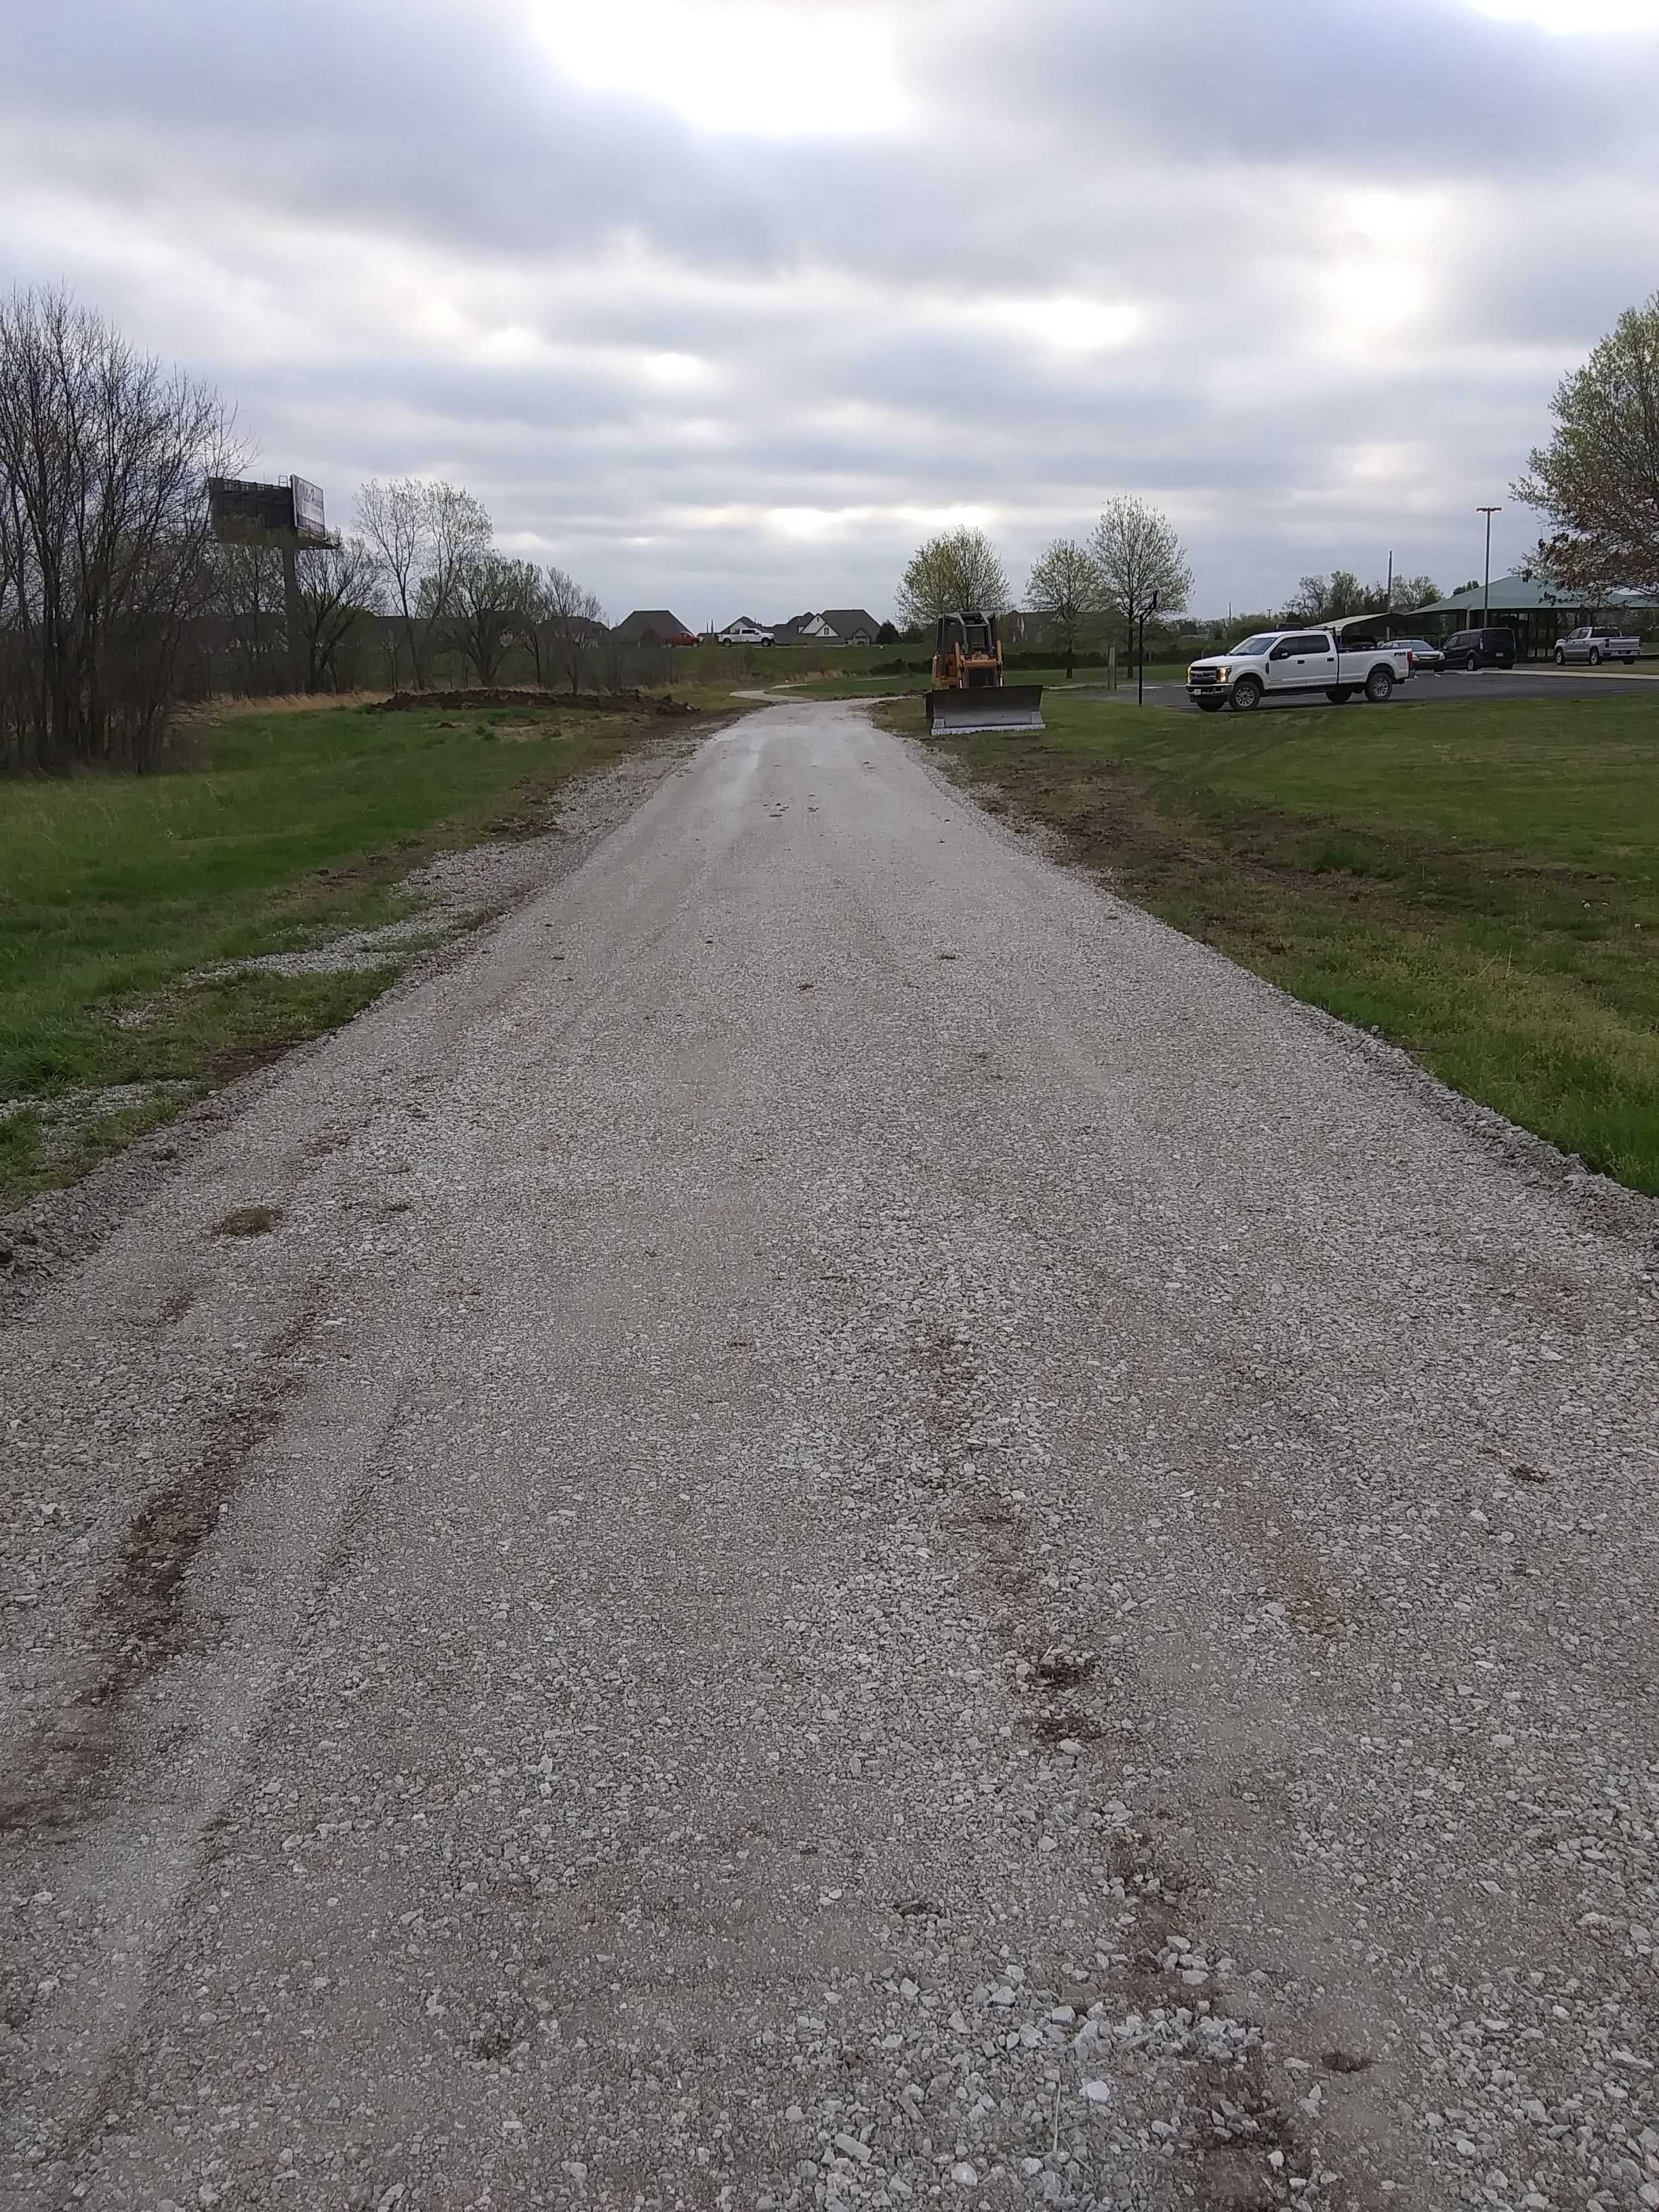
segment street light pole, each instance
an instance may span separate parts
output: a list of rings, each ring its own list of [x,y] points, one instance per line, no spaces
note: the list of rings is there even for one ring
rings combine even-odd
[[[1486,516],[1486,541],[1485,580],[1483,586],[1483,629],[1490,625],[1490,579],[1492,516],[1501,510],[1501,505],[1479,507],[1476,511]]]

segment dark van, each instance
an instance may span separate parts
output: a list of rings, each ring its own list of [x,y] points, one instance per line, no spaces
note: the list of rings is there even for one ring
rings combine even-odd
[[[1465,630],[1454,634],[1445,644],[1445,665],[1448,670],[1459,669],[1472,672],[1482,666],[1514,667],[1516,656],[1516,634],[1509,629],[1494,627]]]

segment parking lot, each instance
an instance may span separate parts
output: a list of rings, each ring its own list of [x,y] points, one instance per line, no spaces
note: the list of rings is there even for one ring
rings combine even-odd
[[[1558,669],[1547,665],[1516,668],[1513,670],[1485,669],[1475,672],[1419,673],[1397,690],[1390,703],[1571,696],[1626,696],[1633,692],[1659,697],[1659,668],[1596,672]],[[1145,695],[1148,704],[1178,707],[1197,713],[1180,681],[1147,682]],[[1268,696],[1256,711],[1328,705],[1323,691],[1286,697]],[[1133,684],[1121,686],[1117,692],[1092,692],[1083,696],[1115,698],[1121,702],[1133,696]],[[1365,702],[1356,694],[1355,706]]]

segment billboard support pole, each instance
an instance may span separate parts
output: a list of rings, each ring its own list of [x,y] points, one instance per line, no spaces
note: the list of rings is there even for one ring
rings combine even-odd
[[[295,543],[285,540],[280,544],[284,587],[285,623],[291,692],[297,696],[306,692],[309,679],[308,657],[304,634],[303,609],[297,574],[297,548]]]

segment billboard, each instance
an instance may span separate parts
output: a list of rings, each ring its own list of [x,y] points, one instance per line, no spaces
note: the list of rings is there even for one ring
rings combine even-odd
[[[323,492],[319,486],[295,475],[289,478],[292,495],[293,526],[301,542],[325,542],[327,538]]]
[[[330,543],[325,519],[323,494],[319,487],[295,476],[283,484],[220,477],[207,480],[210,522],[216,536],[223,541],[246,542],[272,538],[301,545],[325,545]]]

